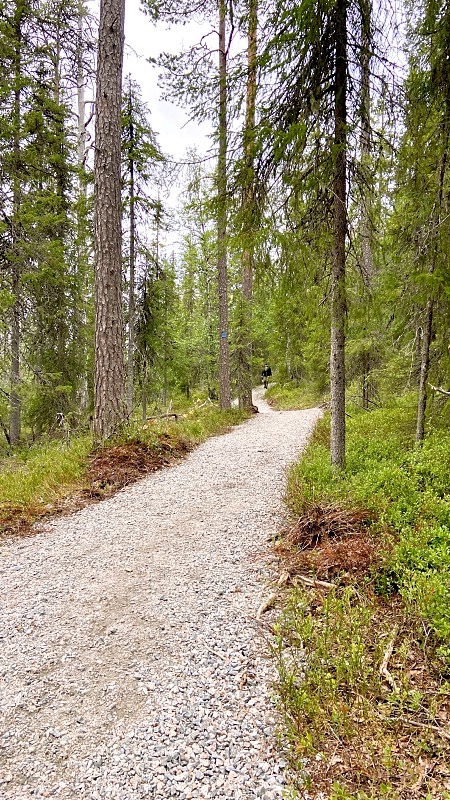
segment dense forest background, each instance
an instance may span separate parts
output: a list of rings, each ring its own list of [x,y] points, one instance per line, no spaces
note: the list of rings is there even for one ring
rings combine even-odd
[[[368,0],[317,0],[299,3],[207,2],[196,5],[145,0],[141,25],[186,23],[195,18],[212,27],[199,43],[178,55],[146,53],[158,63],[163,96],[186,107],[191,118],[212,125],[209,153],[190,152],[177,164],[154,133],[139,84],[125,75],[122,88],[122,296],[127,419],[166,410],[185,399],[208,396],[227,408],[234,396],[247,408],[264,363],[270,361],[276,382],[303,386],[316,399],[330,394],[335,427],[332,460],[342,467],[345,449],[345,395],[368,410],[408,391],[417,393],[417,440],[424,438],[427,410],[440,415],[447,403],[450,337],[448,312],[450,9],[447,3],[431,0],[400,5]],[[0,22],[1,116],[0,321],[1,351],[0,422],[7,447],[42,435],[89,425],[94,403],[94,280],[93,175],[97,22],[87,6],[77,0],[3,2]],[[178,245],[164,246],[165,231],[177,231]]]

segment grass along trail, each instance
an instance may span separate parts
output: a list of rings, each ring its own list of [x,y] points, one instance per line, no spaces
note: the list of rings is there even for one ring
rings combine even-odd
[[[266,566],[258,555],[281,524],[281,497],[285,483],[285,469],[304,446],[320,414],[319,410],[272,412],[258,389],[254,396],[261,413],[225,435],[209,439],[181,463],[146,478],[101,503],[49,524],[48,532],[23,540],[8,540],[0,551],[1,608],[0,639],[0,676],[2,684],[0,716],[0,797],[4,800],[35,800],[43,797],[128,800],[140,798],[281,798],[283,786],[283,764],[274,748],[274,716],[269,697],[272,673],[255,617],[265,593]]]

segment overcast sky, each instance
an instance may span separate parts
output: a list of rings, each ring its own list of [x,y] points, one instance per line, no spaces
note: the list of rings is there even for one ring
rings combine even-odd
[[[168,29],[166,25],[159,24],[155,27],[140,9],[139,0],[127,0],[125,16],[125,44],[124,77],[130,72],[141,87],[143,99],[149,106],[151,113],[151,124],[158,137],[161,148],[166,154],[175,156],[176,160],[184,158],[187,147],[195,146],[203,153],[208,147],[208,126],[200,126],[196,123],[186,123],[188,118],[184,109],[167,102],[160,100],[160,90],[157,85],[157,69],[148,63],[148,57],[157,57],[161,51],[177,52],[184,47],[199,41],[205,29],[194,23],[183,26],[178,26]]]

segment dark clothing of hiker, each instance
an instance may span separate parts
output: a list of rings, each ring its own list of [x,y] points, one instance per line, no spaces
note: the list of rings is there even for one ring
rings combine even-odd
[[[264,388],[267,389],[268,387],[269,377],[271,377],[272,373],[271,369],[269,365],[265,365],[262,371],[262,380]]]

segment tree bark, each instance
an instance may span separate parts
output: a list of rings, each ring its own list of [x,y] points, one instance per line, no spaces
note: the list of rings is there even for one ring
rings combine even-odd
[[[86,196],[86,181],[83,175],[86,148],[85,101],[85,79],[83,61],[83,22],[86,11],[82,0],[79,0],[78,9],[77,51],[76,55],[77,63],[77,98],[78,120],[77,159],[79,171],[79,184],[78,189],[80,195]]]
[[[83,0],[79,0],[78,8],[77,48],[76,53],[77,75],[77,100],[78,122],[77,149],[78,183],[77,228],[77,272],[82,282],[84,299],[87,287],[86,282],[88,255],[88,233],[86,208],[87,198],[87,180],[85,164],[86,150],[86,112],[85,89],[85,74],[83,60],[84,53],[83,36],[83,23],[86,12]],[[84,411],[88,408],[89,401],[88,377],[85,368],[80,376],[79,395],[80,407]],[[84,302],[80,310],[81,325],[85,329],[86,321],[86,310]],[[87,357],[86,350],[86,344],[83,338],[83,363],[86,364]]]
[[[361,127],[360,144],[361,161],[360,168],[361,173],[360,206],[360,220],[359,224],[361,248],[361,270],[363,282],[370,302],[373,288],[374,272],[372,245],[372,223],[371,214],[372,208],[373,186],[370,167],[371,145],[371,123],[370,70],[372,38],[371,24],[372,14],[372,0],[364,0],[361,4],[361,17],[360,69],[361,79],[360,112]],[[364,409],[369,410],[372,389],[370,375],[372,363],[371,354],[369,350],[363,354],[362,403]]]
[[[240,404],[243,408],[251,409],[253,404],[252,393],[252,312],[254,249],[253,241],[255,220],[254,161],[254,136],[255,124],[256,92],[257,24],[258,0],[249,0],[248,36],[247,53],[247,69],[246,114],[244,136],[245,180],[243,204],[244,238],[242,260],[242,293],[243,297],[242,334],[243,341],[242,352],[242,386]]]
[[[429,294],[426,305],[425,314],[425,319],[422,338],[422,345],[416,425],[416,443],[423,441],[425,433],[425,423],[427,399],[427,388],[430,360],[430,348],[432,333],[434,302],[433,296]],[[447,125],[444,123],[444,141],[443,150],[439,165],[438,186],[438,192],[435,216],[432,221],[434,230],[432,260],[429,272],[430,276],[434,274],[436,267],[438,252],[438,242],[441,219],[441,212],[443,197],[443,192],[448,153],[448,134]]]
[[[226,0],[219,0],[219,148],[217,172],[218,194],[217,239],[219,314],[219,370],[220,404],[221,409],[231,408],[229,356],[228,303],[227,268],[227,102],[227,62],[226,39]]]
[[[331,392],[331,464],[340,469],[345,468],[345,327],[346,305],[345,268],[345,251],[347,222],[346,199],[346,157],[347,135],[346,129],[347,79],[347,0],[337,0],[336,8],[335,39],[335,116],[334,143],[335,157],[333,186],[334,202],[333,244],[331,302],[331,343],[330,366]]]
[[[420,372],[417,416],[416,427],[416,442],[420,442],[424,440],[427,397],[427,386],[430,358],[430,346],[432,333],[433,311],[433,300],[430,296],[427,301],[425,313],[425,320],[422,339],[422,352]]]
[[[124,0],[101,0],[98,47],[97,72],[95,140],[94,185],[95,277],[95,363],[94,386],[95,396],[94,419],[94,434],[96,439],[103,441],[112,435],[125,418],[125,400],[122,309],[121,304],[121,279],[122,269],[121,246],[121,101],[124,34]]]
[[[14,98],[13,115],[14,119],[13,148],[14,169],[13,184],[12,231],[11,266],[11,289],[13,300],[11,311],[11,345],[9,434],[11,445],[17,444],[20,438],[21,426],[21,406],[19,393],[20,375],[21,308],[21,273],[18,250],[20,221],[19,220],[22,190],[20,172],[21,85],[22,79],[21,72],[22,50],[22,22],[24,10],[23,3],[18,0],[15,11],[14,22],[15,43],[14,48]]]
[[[371,36],[371,28],[372,4],[371,0],[365,0],[362,4],[361,43],[360,54],[361,86],[360,108],[361,128],[360,144],[361,156],[361,197],[360,220],[361,256],[361,266],[363,279],[366,289],[371,292],[373,285],[374,271],[372,245],[371,203],[373,191],[371,180],[370,160],[371,150],[371,126],[370,121],[371,109],[370,86]]]
[[[128,308],[128,349],[127,372],[127,397],[128,415],[132,415],[134,396],[134,335],[135,313],[135,202],[134,167],[134,132],[131,87],[130,85],[129,96],[129,142],[130,146],[129,151],[128,169],[129,173],[129,199],[130,203],[129,216],[129,285]]]

